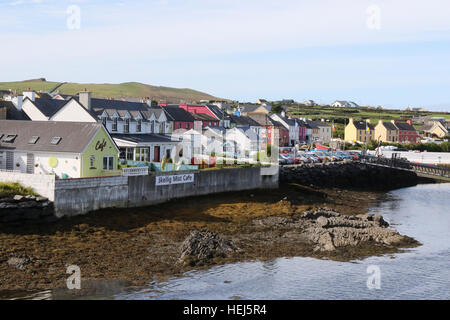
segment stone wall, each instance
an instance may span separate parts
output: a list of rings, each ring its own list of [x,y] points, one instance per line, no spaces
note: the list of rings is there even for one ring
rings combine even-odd
[[[12,198],[6,198],[0,199],[0,223],[11,223],[42,222],[50,222],[56,220],[54,214],[53,203],[46,198],[40,197],[16,195]]]

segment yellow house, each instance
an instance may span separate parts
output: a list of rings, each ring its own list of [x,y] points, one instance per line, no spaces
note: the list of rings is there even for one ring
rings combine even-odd
[[[59,178],[76,178],[110,176],[122,175],[119,169],[119,149],[102,124],[98,123],[39,121],[0,120],[0,170],[5,170],[38,175],[54,175]]]
[[[448,135],[448,131],[440,121],[431,121],[424,125],[420,130],[423,131],[425,136],[430,137],[434,137],[443,138]]]
[[[387,142],[398,142],[399,138],[399,131],[394,122],[384,122],[380,119],[378,123],[375,127],[374,137],[376,141]]]
[[[349,124],[345,128],[345,141],[367,143],[374,139],[375,135],[375,129],[373,125],[372,125],[368,119],[366,122],[360,121],[354,121],[353,118],[349,118]]]

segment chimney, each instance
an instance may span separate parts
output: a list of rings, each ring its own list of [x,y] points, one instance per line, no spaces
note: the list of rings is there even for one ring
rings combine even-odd
[[[380,119],[379,118],[378,124],[382,124],[384,122]]]
[[[24,96],[22,95],[18,95],[16,99],[17,99],[16,102],[17,100],[16,104],[16,108],[19,110],[23,109],[22,108]]]
[[[32,101],[35,101],[35,92],[30,90],[30,88],[29,88],[25,91],[23,91],[23,96],[28,98]]]
[[[89,111],[92,111],[91,98],[91,93],[86,90],[79,92],[79,101],[82,106]]]
[[[353,124],[353,118],[349,118],[349,124]]]
[[[281,116],[284,117],[286,116],[286,114],[284,110],[281,112]]]

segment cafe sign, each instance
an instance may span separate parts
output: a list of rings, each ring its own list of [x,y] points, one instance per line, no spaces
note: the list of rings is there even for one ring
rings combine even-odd
[[[171,175],[157,176],[156,179],[156,186],[168,185],[177,184],[193,183],[194,181],[194,174],[184,174],[180,175]]]

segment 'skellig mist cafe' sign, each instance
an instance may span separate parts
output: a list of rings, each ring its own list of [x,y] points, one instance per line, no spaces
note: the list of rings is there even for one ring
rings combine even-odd
[[[180,175],[176,175],[158,176],[156,177],[156,181],[155,185],[157,186],[168,185],[176,184],[193,183],[194,181],[194,174],[184,174]]]

